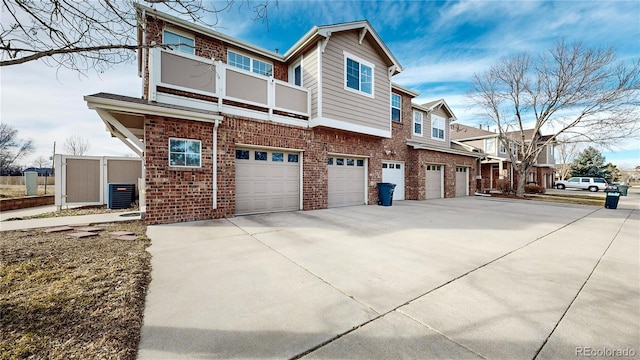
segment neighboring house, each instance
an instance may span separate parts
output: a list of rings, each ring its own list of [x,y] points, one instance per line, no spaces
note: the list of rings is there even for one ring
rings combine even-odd
[[[486,156],[482,159],[480,172],[482,179],[481,183],[477,185],[480,190],[489,189],[497,189],[499,180],[507,180],[514,187],[517,183],[517,175],[512,165],[512,159],[518,160],[518,146],[516,142],[508,140],[522,135],[519,131],[504,133],[507,140],[507,146],[501,141],[497,132],[454,123],[451,127],[451,135],[454,142],[463,145],[468,149],[483,152]],[[524,133],[527,143],[533,139],[538,144],[545,147],[539,155],[536,162],[527,174],[526,183],[535,183],[546,188],[553,188],[555,167],[554,145],[547,146],[543,145],[552,135],[543,136],[539,132],[535,133],[533,129],[526,129]]]
[[[159,43],[178,44],[171,49],[142,49],[139,54],[139,74],[143,79],[143,97],[137,98],[101,93],[84,97],[88,106],[97,112],[113,136],[118,137],[144,160],[146,191],[146,221],[151,224],[199,220],[262,212],[318,209],[361,204],[376,204],[378,199],[377,182],[397,183],[393,200],[418,200],[469,195],[475,191],[475,179],[481,155],[451,141],[450,125],[456,118],[444,100],[418,105],[412,103],[417,93],[392,83],[392,77],[402,71],[401,65],[367,21],[314,27],[285,53],[272,52],[137,4],[141,24],[140,45]]]
[[[38,174],[38,176],[52,176],[53,174],[53,169],[51,168],[43,168],[29,167],[24,170],[23,173],[28,172],[37,172]]]

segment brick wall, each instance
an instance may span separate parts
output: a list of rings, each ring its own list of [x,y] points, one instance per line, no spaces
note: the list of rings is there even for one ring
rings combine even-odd
[[[54,204],[54,199],[55,195],[45,195],[43,196],[31,196],[18,198],[0,199],[0,211],[18,210],[19,209],[35,207],[39,206],[52,205]]]

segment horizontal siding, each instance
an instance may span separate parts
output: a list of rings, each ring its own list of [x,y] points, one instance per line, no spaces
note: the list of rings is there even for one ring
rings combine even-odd
[[[322,73],[323,81],[322,117],[334,119],[382,130],[390,130],[390,81],[387,74],[388,66],[376,51],[370,40],[366,37],[362,44],[358,44],[358,31],[351,31],[338,33],[331,36],[323,55]],[[374,98],[351,92],[344,89],[344,50],[375,65],[374,74]]]
[[[412,140],[426,144],[430,146],[445,148],[450,148],[450,121],[446,112],[441,109],[433,110],[433,113],[445,119],[445,137],[444,141],[433,139],[431,137],[432,130],[431,125],[431,117],[427,113],[423,112],[423,137],[413,135],[413,131],[411,132],[412,136]],[[410,119],[413,127],[413,111],[412,114],[412,118]]]
[[[318,111],[318,83],[319,75],[318,66],[317,47],[315,47],[303,55],[303,86],[309,90],[311,94],[311,118],[317,117]]]

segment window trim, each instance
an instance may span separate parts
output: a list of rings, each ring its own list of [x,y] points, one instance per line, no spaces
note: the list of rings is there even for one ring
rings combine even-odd
[[[375,64],[361,58],[346,51],[343,51],[343,86],[344,90],[372,98],[375,98]],[[359,89],[354,89],[347,86],[347,58],[359,64]],[[371,69],[371,94],[361,90],[362,88],[362,73],[361,68],[363,64]]]
[[[443,117],[438,115],[432,114],[431,115],[431,139],[439,141],[445,141],[446,139],[446,119]],[[433,136],[433,129],[442,130],[442,138]],[[437,121],[435,120],[442,121],[442,128],[435,127],[435,124],[433,124]]]
[[[202,140],[174,137],[169,137],[168,143],[168,163],[169,167],[174,168],[191,168],[195,169],[198,168],[202,168]],[[171,140],[180,140],[188,142],[197,142],[199,145],[199,165],[195,166],[186,165],[186,159],[185,161],[185,165],[175,165],[171,164],[171,153],[177,153],[171,151]],[[187,154],[187,152],[184,153]]]
[[[193,45],[192,46],[185,44],[178,45],[176,48],[175,46],[169,51],[174,51],[192,55],[195,55],[195,36],[186,32],[176,29],[168,27],[164,27],[162,31],[162,43],[164,44],[166,43],[165,38],[165,33],[167,32],[177,36],[189,39],[193,41]],[[191,49],[191,52],[182,51],[181,48],[185,46]]]
[[[234,49],[227,49],[227,56],[226,61],[227,65],[236,69],[243,71],[247,71],[253,74],[268,77],[274,77],[274,64],[267,62],[255,57],[250,56],[246,53],[241,52]],[[238,67],[229,63],[229,54],[231,53],[245,57],[249,59],[249,70],[242,68]],[[254,64],[255,61],[263,63],[271,66],[271,75],[266,75],[255,71]]]
[[[289,68],[289,74],[290,84],[297,86],[304,86],[304,82],[303,59],[300,59],[292,64]],[[295,69],[297,68],[300,67],[300,83],[299,85],[295,83]]]
[[[390,100],[391,107],[391,112],[390,116],[392,122],[396,122],[401,123],[402,121],[402,95],[391,92],[391,102]],[[399,113],[399,117],[398,120],[394,120],[393,117],[393,109],[397,109]],[[395,107],[393,102],[394,96],[397,96],[399,100],[399,107]]]
[[[485,148],[485,152],[488,153],[495,154],[496,152],[496,140],[498,140],[494,137],[489,138],[485,139],[485,145],[484,143]],[[491,142],[493,146],[493,150],[489,150],[489,146],[488,146],[490,142]]]
[[[412,133],[413,135],[422,137],[424,132],[424,117],[422,112],[421,111],[413,110],[412,123]],[[419,120],[420,128],[421,132],[419,133],[416,132],[416,115],[420,115],[419,118],[420,122]]]

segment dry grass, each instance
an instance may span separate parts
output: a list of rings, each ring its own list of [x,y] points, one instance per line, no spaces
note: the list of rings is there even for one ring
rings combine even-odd
[[[0,198],[10,198],[25,197],[26,195],[25,185],[14,185],[0,184]],[[55,185],[47,185],[46,190],[46,195],[54,195]],[[38,195],[45,195],[45,185],[38,185]]]
[[[525,198],[530,200],[550,202],[557,203],[563,203],[584,205],[603,206],[605,202],[605,198],[597,198],[584,196],[570,197],[564,197],[556,195],[551,196],[525,196]]]
[[[85,206],[73,208],[63,209],[58,211],[43,213],[35,215],[19,217],[14,217],[6,219],[5,221],[23,220],[32,219],[46,218],[57,217],[62,217],[97,214],[108,213],[130,212],[139,210],[137,206],[125,209],[112,210],[107,208],[107,205],[91,205],[89,206]]]
[[[63,359],[76,358],[135,359],[140,335],[146,290],[150,279],[150,255],[145,249],[151,242],[144,236],[146,228],[141,221],[98,225],[105,229],[96,236],[84,239],[67,239],[67,233],[45,233],[42,229],[2,232],[0,243],[0,359]],[[107,233],[121,230],[131,231],[140,237],[134,241],[120,241],[112,239]]]

